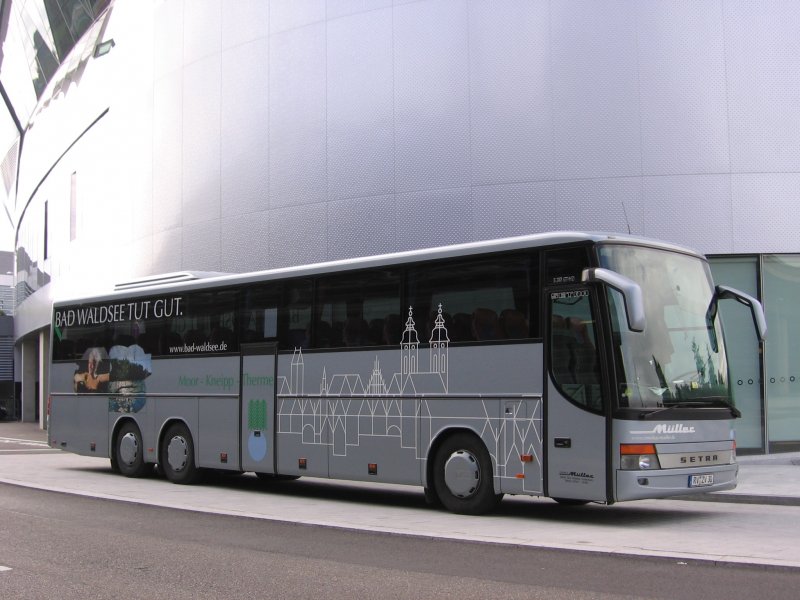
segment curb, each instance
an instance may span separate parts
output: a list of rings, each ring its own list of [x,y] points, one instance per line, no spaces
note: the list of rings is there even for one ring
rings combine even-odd
[[[669,498],[672,500],[727,503],[784,506],[800,506],[800,497],[763,495],[741,494],[710,493],[687,496],[677,496]]]

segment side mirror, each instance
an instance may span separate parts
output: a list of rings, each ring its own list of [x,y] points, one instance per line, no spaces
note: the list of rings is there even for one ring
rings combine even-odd
[[[759,338],[762,342],[766,339],[767,333],[767,326],[763,308],[760,302],[751,296],[731,287],[718,285],[715,294],[717,299],[733,299],[750,308],[755,328]]]
[[[629,329],[638,332],[644,332],[646,324],[646,318],[641,287],[634,281],[614,271],[603,268],[589,268],[582,271],[582,282],[587,283],[602,282],[621,293],[624,299],[625,309]]]

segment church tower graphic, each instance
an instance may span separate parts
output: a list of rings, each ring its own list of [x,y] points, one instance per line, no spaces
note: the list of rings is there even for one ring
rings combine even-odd
[[[291,366],[290,393],[295,395],[302,396],[304,393],[304,361],[301,348],[296,348],[292,358]]]
[[[409,307],[406,329],[403,333],[401,344],[401,381],[405,382],[409,376],[417,372],[418,368],[418,359],[419,341],[413,318],[413,307]]]
[[[448,390],[448,366],[449,338],[442,312],[442,305],[440,302],[434,325],[429,342],[430,348],[430,363],[429,368],[431,373],[437,373],[440,375],[444,389]]]

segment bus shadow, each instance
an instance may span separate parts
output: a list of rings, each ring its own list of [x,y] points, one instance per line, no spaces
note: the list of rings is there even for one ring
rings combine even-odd
[[[506,496],[492,513],[492,517],[522,518],[559,523],[582,524],[613,527],[624,525],[628,527],[644,527],[654,524],[664,525],[674,521],[685,525],[688,520],[709,518],[706,510],[694,510],[692,502],[683,502],[678,509],[666,502],[650,501],[645,505],[635,502],[628,502],[610,506],[592,503],[580,506],[561,505],[550,498]],[[326,499],[356,504],[427,510],[449,514],[443,507],[427,504],[421,488],[410,486],[406,489],[396,486],[391,489],[354,485],[347,481],[304,478],[292,481],[265,481],[248,474],[233,476],[223,473],[207,475],[204,483],[237,490],[299,498]]]
[[[625,527],[634,528],[669,524],[673,522],[686,526],[688,521],[708,518],[707,503],[681,502],[679,508],[667,501],[649,500],[644,504],[633,501],[610,506],[592,503],[580,506],[562,505],[548,498],[507,496],[489,516],[495,518],[532,519],[536,521],[598,527]],[[252,474],[235,474],[212,471],[205,473],[199,485],[258,495],[272,495],[302,499],[328,500],[358,505],[407,509],[420,509],[449,514],[444,508],[426,503],[422,488],[395,486],[388,489],[378,484],[373,486],[357,484],[341,480],[328,480],[312,478],[302,478],[295,480],[262,480]],[[114,478],[121,477],[106,466],[92,467],[75,467],[71,469],[77,472],[107,475]],[[154,471],[146,479],[159,481],[164,485],[173,485]],[[718,513],[726,511],[721,504],[715,502]],[[695,504],[707,505],[703,508],[694,508]]]

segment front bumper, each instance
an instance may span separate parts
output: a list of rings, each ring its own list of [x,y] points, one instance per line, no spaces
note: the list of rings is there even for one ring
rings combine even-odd
[[[694,468],[659,470],[627,471],[617,470],[616,478],[615,501],[621,501],[651,498],[664,498],[681,495],[705,493],[729,490],[736,488],[739,465],[733,464]],[[692,475],[714,474],[714,484],[698,487],[690,487],[689,482]]]

